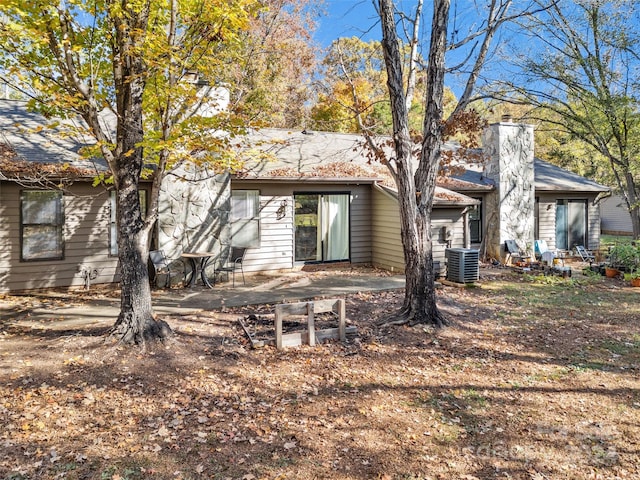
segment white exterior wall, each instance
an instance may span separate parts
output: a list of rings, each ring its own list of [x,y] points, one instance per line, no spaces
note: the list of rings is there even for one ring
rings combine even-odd
[[[545,240],[549,249],[553,251],[557,249],[556,242],[556,196],[542,195],[538,197],[539,201],[538,209],[539,213],[538,222],[538,240]]]
[[[557,200],[563,199],[570,200],[586,200],[587,206],[587,243],[586,248],[594,250],[598,249],[600,245],[600,204],[595,203],[596,194],[592,193],[574,193],[570,194],[545,192],[538,195],[539,204],[538,231],[539,240],[546,240],[550,250],[557,250],[556,239],[556,210]]]
[[[371,228],[371,184],[339,184],[268,182],[264,181],[241,181],[233,183],[232,189],[260,190],[260,247],[248,249],[243,263],[245,271],[261,271],[289,269],[294,268],[294,193],[350,193],[350,259],[352,263],[372,263]]]

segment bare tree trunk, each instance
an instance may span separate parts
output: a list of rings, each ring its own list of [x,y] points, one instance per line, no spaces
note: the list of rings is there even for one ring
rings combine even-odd
[[[442,142],[442,109],[444,85],[444,61],[449,4],[449,0],[435,0],[427,78],[428,83],[422,147],[419,165],[414,175],[413,164],[413,147],[410,134],[408,112],[403,86],[402,57],[399,49],[392,0],[380,0],[380,14],[383,32],[382,43],[388,77],[388,82],[394,130],[394,141],[396,176],[401,224],[401,233],[405,258],[405,271],[406,283],[403,307],[398,317],[388,323],[394,324],[407,323],[424,323],[442,326],[447,322],[437,308],[435,290],[435,276],[433,268],[431,229],[431,215]]]
[[[624,196],[628,207],[632,225],[633,239],[640,239],[640,200],[636,194],[636,185],[633,174],[631,172],[627,172],[625,176],[626,187],[626,191]]]
[[[111,336],[120,342],[130,344],[145,344],[150,341],[162,339],[171,334],[171,328],[163,321],[157,321],[153,314],[149,276],[147,265],[149,253],[149,236],[148,229],[143,228],[144,224],[142,220],[139,196],[137,186],[127,180],[128,175],[124,175],[117,190],[118,204],[118,245],[121,270],[121,306],[119,316],[111,331]]]
[[[637,240],[640,239],[640,207],[637,203],[631,208],[630,213],[632,224],[633,235],[633,239]]]

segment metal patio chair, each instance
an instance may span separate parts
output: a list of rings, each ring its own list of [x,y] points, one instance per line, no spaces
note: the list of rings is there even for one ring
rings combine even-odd
[[[595,257],[593,253],[585,248],[585,247],[581,245],[577,245],[574,247],[577,254],[581,257],[582,261],[589,262],[590,264],[595,261]]]
[[[231,272],[233,281],[233,287],[235,287],[235,274],[236,270],[240,270],[242,277],[243,281],[243,285],[246,285],[243,269],[243,261],[246,251],[246,247],[232,247],[230,256],[229,261],[216,270],[219,272],[226,272],[228,280],[229,273]]]
[[[504,245],[506,257],[505,260],[505,264],[509,264],[515,261],[521,261],[528,257],[527,256],[526,252],[522,251],[515,240],[505,240]]]

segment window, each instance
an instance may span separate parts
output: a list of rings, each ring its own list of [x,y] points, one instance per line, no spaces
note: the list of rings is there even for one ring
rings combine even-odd
[[[350,222],[349,218],[350,204],[350,194],[346,193],[325,194],[307,193],[296,193],[294,197],[295,203],[295,261],[321,262],[330,261],[348,260],[350,253]]]
[[[258,190],[233,190],[231,197],[231,209],[230,216],[232,243],[233,246],[242,247],[256,247],[260,246],[260,224],[259,199],[260,195]]]
[[[480,204],[473,206],[469,213],[470,239],[471,243],[480,243],[482,240],[482,202]],[[482,199],[474,197],[474,199],[482,201]]]
[[[587,245],[586,241],[587,237],[587,200],[558,200],[556,204],[556,248],[566,250],[572,249],[575,245]]]
[[[116,192],[112,190],[110,193],[110,214],[109,237],[109,254],[113,256],[118,256],[117,216],[117,207]],[[143,219],[146,216],[146,190],[139,190],[139,196]]]
[[[61,191],[21,191],[21,260],[58,260],[64,258],[64,248],[63,235],[64,217],[63,196]]]

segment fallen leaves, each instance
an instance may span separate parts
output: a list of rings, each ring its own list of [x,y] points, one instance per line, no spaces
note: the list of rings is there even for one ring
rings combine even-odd
[[[171,319],[190,341],[179,338],[151,354],[107,347],[83,332],[63,340],[53,331],[14,328],[1,331],[0,432],[0,471],[35,478],[167,478],[276,479],[347,478],[498,478],[506,471],[519,480],[539,478],[590,478],[592,469],[605,473],[607,478],[638,477],[638,456],[625,454],[640,440],[636,375],[640,351],[634,317],[615,305],[635,306],[621,291],[586,291],[585,296],[598,299],[591,319],[606,317],[608,324],[576,317],[580,299],[572,299],[571,315],[562,315],[561,295],[527,296],[527,284],[519,284],[511,294],[506,282],[468,291],[443,289],[439,294],[454,325],[438,332],[420,327],[377,330],[374,316],[402,300],[399,292],[366,293],[350,297],[347,316],[358,326],[359,337],[347,346],[337,342],[279,352],[272,349],[253,351],[242,345],[243,333],[234,323],[240,311],[212,312]]]

